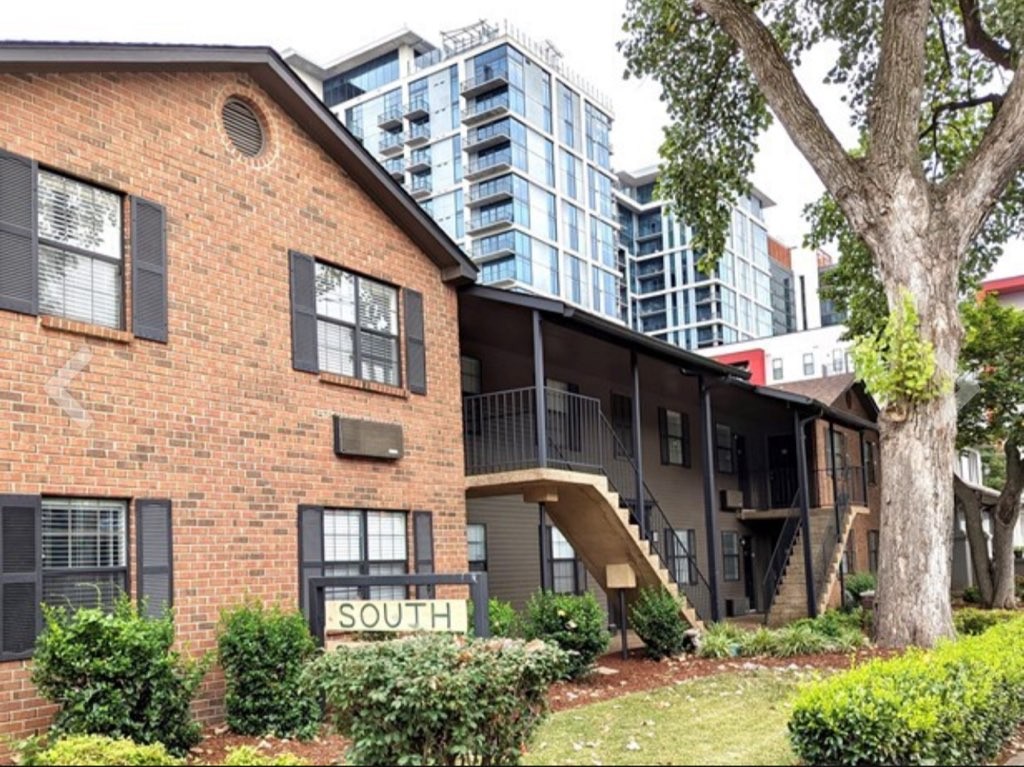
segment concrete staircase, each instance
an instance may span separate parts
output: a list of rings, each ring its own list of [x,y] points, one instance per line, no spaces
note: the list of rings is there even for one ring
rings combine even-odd
[[[544,503],[547,513],[583,561],[589,573],[603,589],[608,589],[607,576],[610,568],[628,565],[635,575],[637,589],[645,587],[662,587],[678,598],[679,588],[648,541],[641,537],[639,527],[631,522],[629,510],[621,507],[619,495],[610,489],[608,480],[602,475],[553,469],[526,469],[517,471],[471,476],[467,477],[467,496],[474,497],[519,494],[529,503]],[[702,630],[704,625],[691,605],[686,604],[680,612],[691,626]]]
[[[802,525],[796,534],[791,555],[778,585],[776,596],[768,615],[768,626],[775,628],[808,616],[803,533]],[[847,539],[852,529],[853,523],[859,510],[855,509],[848,514],[839,541],[833,549],[831,558],[828,564],[823,588],[816,582],[816,596],[818,615],[827,609],[830,596],[837,583],[840,564]],[[830,532],[835,528],[828,523],[834,518],[834,510],[830,508],[812,509],[810,522],[812,557],[820,556],[826,532]],[[816,571],[820,572],[819,565],[815,564]]]

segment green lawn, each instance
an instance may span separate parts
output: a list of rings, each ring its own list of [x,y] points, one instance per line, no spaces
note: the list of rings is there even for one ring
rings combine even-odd
[[[750,673],[728,674],[680,683],[674,686],[628,696],[553,715],[540,730],[524,763],[540,765],[791,765],[797,762],[788,744],[786,726],[798,687],[811,678],[807,672],[783,671],[758,671]]]

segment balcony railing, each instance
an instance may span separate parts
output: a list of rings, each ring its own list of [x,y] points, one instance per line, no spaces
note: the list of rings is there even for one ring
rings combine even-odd
[[[385,129],[389,129],[401,127],[403,117],[401,108],[397,107],[383,111],[378,117],[378,127]]]
[[[415,124],[411,126],[408,132],[406,141],[411,145],[416,144],[423,143],[429,140],[431,135],[431,131],[429,123],[424,123],[420,124]]]
[[[396,133],[385,133],[381,135],[379,143],[379,152],[386,154],[393,153],[402,151],[405,138],[405,134],[401,132]]]
[[[499,96],[493,96],[474,102],[469,102],[462,115],[463,122],[470,126],[490,118],[496,118],[505,114],[509,111],[510,105],[508,94],[506,93]]]
[[[494,153],[473,158],[469,163],[464,176],[470,179],[481,177],[490,173],[494,173],[510,169],[513,161],[512,150],[509,148]]]
[[[507,85],[509,81],[507,67],[503,66],[491,69],[485,69],[475,76],[464,81],[462,85],[461,92],[464,97],[469,97],[493,89]]]
[[[638,501],[637,468],[630,447],[624,445],[603,413],[599,400],[551,388],[544,389],[546,433],[537,438],[537,390],[532,387],[464,397],[464,428],[466,475],[474,475],[504,472],[541,466],[539,444],[543,443],[547,457],[545,467],[606,476],[611,489],[619,494],[621,506],[629,510],[632,519],[701,619],[708,620],[713,615],[710,588],[696,564],[696,552],[686,552],[682,541],[647,486],[640,487],[641,497]]]
[[[386,159],[383,164],[385,168],[391,176],[397,180],[402,180],[404,177],[404,163],[401,157]]]
[[[511,199],[514,193],[512,176],[507,176],[473,185],[470,189],[469,201],[470,205],[479,205],[488,202],[496,202],[502,199]]]
[[[512,225],[515,218],[513,210],[509,207],[508,209],[500,210],[495,212],[489,211],[476,211],[471,215],[469,229],[471,233],[475,233]]]
[[[424,97],[414,97],[405,107],[404,114],[408,119],[413,120],[429,115],[430,111],[430,107],[428,99]]]
[[[432,179],[429,174],[421,177],[413,177],[410,190],[413,197],[418,199],[429,196],[432,191]]]

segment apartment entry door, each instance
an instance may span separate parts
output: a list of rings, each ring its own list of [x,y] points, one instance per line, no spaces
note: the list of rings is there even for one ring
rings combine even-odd
[[[792,435],[769,436],[768,443],[768,476],[770,508],[789,508],[795,499],[798,488],[797,475],[795,441]]]

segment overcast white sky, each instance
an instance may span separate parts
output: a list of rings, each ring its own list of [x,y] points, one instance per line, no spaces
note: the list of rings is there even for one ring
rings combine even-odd
[[[613,98],[616,118],[613,133],[615,167],[625,170],[655,163],[665,118],[655,84],[623,80],[624,62],[614,44],[622,38],[621,21],[625,0],[598,0],[562,2],[551,0],[476,0],[472,2],[431,2],[427,0],[387,0],[380,2],[301,0],[263,5],[274,13],[263,12],[253,3],[182,0],[142,8],[136,0],[52,0],[4,3],[0,35],[4,39],[214,43],[271,45],[279,50],[292,47],[323,63],[405,26],[438,43],[439,31],[464,26],[482,18],[509,21],[537,40],[550,39],[564,55],[567,63]],[[762,139],[754,183],[779,204],[767,212],[770,232],[789,246],[799,244],[806,228],[800,214],[805,204],[819,197],[822,188],[818,179],[778,125]],[[849,144],[853,139],[838,92],[820,84],[829,62],[826,55],[807,60],[800,77],[832,127]],[[1016,246],[1004,259],[993,276],[1024,273],[1024,247]]]

